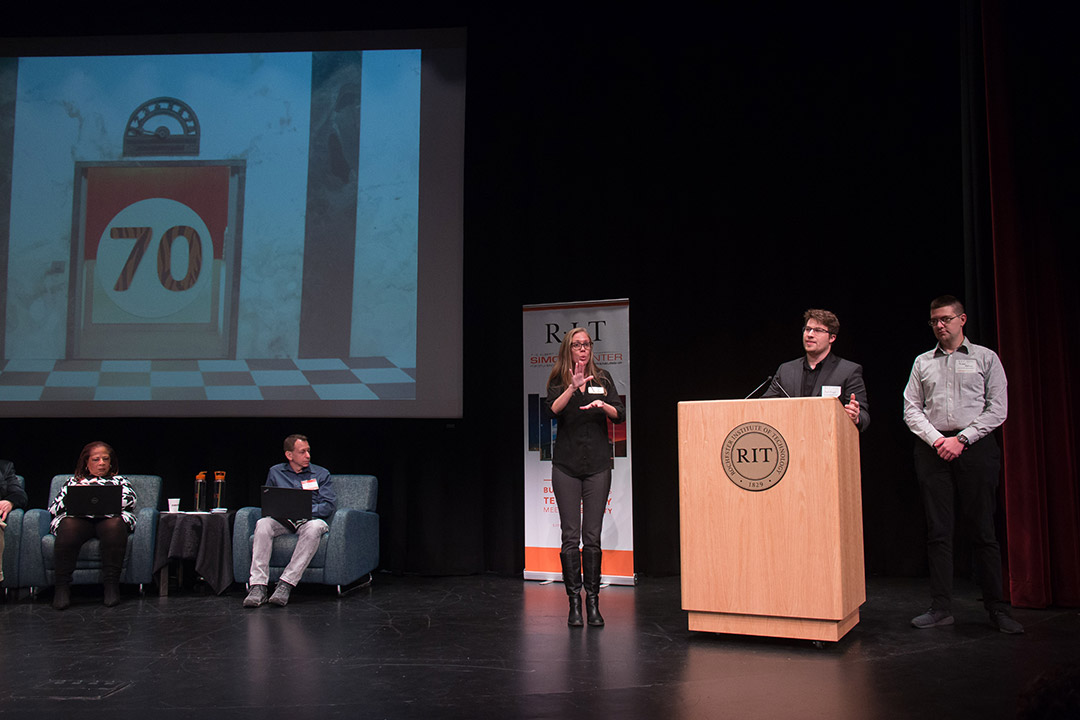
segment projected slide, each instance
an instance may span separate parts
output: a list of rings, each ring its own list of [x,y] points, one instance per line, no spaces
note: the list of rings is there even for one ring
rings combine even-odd
[[[421,274],[421,260],[444,258],[445,221],[460,255],[460,188],[444,189],[422,177],[421,139],[445,142],[460,167],[460,120],[422,129],[422,118],[444,114],[422,79],[437,76],[423,47],[372,50],[9,58],[0,98],[15,97],[13,131],[1,153],[10,155],[10,218],[6,234],[0,410],[9,415],[280,415],[453,416],[460,413],[459,374],[444,352],[460,353],[460,343],[438,328],[428,339],[422,297],[443,297],[460,285],[460,262],[444,266],[456,279]],[[422,233],[421,218],[428,193],[444,211],[437,231]],[[438,345],[437,359],[424,366],[425,347]],[[463,76],[458,100],[449,106],[463,115]]]

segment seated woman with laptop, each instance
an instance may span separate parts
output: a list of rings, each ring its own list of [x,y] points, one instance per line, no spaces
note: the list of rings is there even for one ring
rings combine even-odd
[[[60,490],[48,507],[53,519],[49,528],[56,537],[54,550],[55,580],[53,607],[60,611],[70,606],[70,586],[78,554],[83,544],[94,537],[100,539],[104,590],[104,605],[111,607],[119,603],[119,583],[129,535],[134,530],[136,493],[126,479],[118,474],[118,461],[112,447],[103,442],[92,442],[84,447],[80,455],[75,474]]]

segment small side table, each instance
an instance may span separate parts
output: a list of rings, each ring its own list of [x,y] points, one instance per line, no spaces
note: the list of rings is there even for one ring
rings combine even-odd
[[[202,576],[216,594],[222,594],[233,582],[231,532],[231,513],[214,513],[160,512],[159,517],[154,564],[154,572],[158,574],[160,595],[168,595],[168,566],[172,559],[194,559],[195,570]]]

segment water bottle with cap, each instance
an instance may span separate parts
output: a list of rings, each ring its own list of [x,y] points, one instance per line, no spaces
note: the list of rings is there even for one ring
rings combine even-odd
[[[213,509],[220,509],[224,507],[225,479],[226,471],[214,471],[213,501]]]
[[[194,506],[196,512],[206,512],[207,497],[206,478],[207,474],[206,470],[196,473],[195,480],[195,501]]]

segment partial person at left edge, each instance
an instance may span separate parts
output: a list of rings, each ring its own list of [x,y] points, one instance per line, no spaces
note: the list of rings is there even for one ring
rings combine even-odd
[[[4,533],[8,516],[11,511],[16,508],[25,509],[28,503],[28,499],[24,489],[17,483],[14,465],[11,461],[0,459],[0,582],[4,579],[2,562],[4,549]]]
[[[866,431],[870,423],[869,407],[862,366],[842,358],[831,352],[839,331],[840,324],[836,315],[830,311],[821,309],[809,309],[803,314],[802,342],[805,356],[780,364],[762,398],[787,397],[836,397],[843,405],[845,411],[860,432]]]

